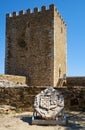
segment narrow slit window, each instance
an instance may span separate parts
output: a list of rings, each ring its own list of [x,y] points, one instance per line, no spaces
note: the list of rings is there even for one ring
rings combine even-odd
[[[61,26],[61,33],[63,33],[63,28]]]

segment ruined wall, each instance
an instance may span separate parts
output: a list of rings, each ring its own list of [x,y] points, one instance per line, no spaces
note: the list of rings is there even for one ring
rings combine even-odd
[[[18,83],[22,84],[26,84],[26,77],[24,76],[20,76],[8,75],[1,75],[0,73],[0,80],[5,80],[3,81],[8,80],[9,82],[12,81],[12,82],[18,84],[16,83],[20,84]]]
[[[61,35],[57,30],[58,35],[57,36],[57,40],[55,39],[54,41],[54,33],[55,29],[58,30],[58,26],[61,26],[61,24],[62,19],[60,18],[61,20],[55,19],[56,20],[56,24],[57,26],[54,26],[55,22],[54,23],[54,13],[55,9],[54,5],[50,5],[48,10],[44,5],[39,13],[38,8],[34,8],[34,12],[32,14],[30,9],[29,8],[25,14],[21,11],[20,11],[18,16],[15,11],[11,17],[8,13],[6,16],[6,54],[5,73],[8,74],[17,75],[21,75],[26,76],[29,80],[28,85],[31,86],[53,86],[57,84],[57,79],[59,64],[62,64],[62,70],[65,74],[66,73],[64,68],[65,68],[66,65],[64,60],[66,58],[63,53],[63,47],[65,48],[63,45],[64,44],[65,44],[64,36],[66,37],[65,31],[64,30],[62,38]],[[55,51],[54,49],[56,45],[57,50]],[[56,52],[60,52],[63,54],[58,53]],[[62,26],[64,26],[66,25],[62,24]],[[58,16],[56,15],[56,17],[60,17]],[[63,42],[62,44],[60,43],[62,42]],[[62,62],[62,63],[60,62],[61,60]],[[59,46],[57,45],[60,44]],[[55,57],[57,56],[58,58]],[[61,59],[60,61],[58,60]]]
[[[1,88],[0,86],[0,105],[10,105],[17,108],[15,109],[18,111],[22,110],[20,111],[33,111],[34,98],[36,94],[40,93],[42,89],[43,90],[46,88],[40,88],[32,87],[34,88],[28,87],[24,87],[8,88]],[[63,88],[55,88],[64,95],[65,105],[65,109],[68,110],[75,110],[73,111],[80,110],[85,110],[85,88],[80,88],[76,87],[78,88],[69,88],[71,89]]]
[[[85,77],[78,77],[74,76],[76,77],[66,77],[67,85],[70,86],[85,86]]]

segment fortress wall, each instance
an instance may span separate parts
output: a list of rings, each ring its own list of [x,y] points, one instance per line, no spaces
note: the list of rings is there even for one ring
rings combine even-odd
[[[67,77],[66,79],[68,87],[69,86],[75,86],[73,85],[78,86],[85,86],[85,77],[78,77],[74,76],[76,77]]]
[[[21,76],[9,75],[1,75],[0,73],[0,80],[6,80],[11,81],[17,84],[18,83],[22,84],[26,84],[26,77],[25,76]]]
[[[49,84],[49,86],[53,85],[53,42],[53,15],[54,17],[53,13],[54,5],[50,5],[48,11],[44,5],[39,13],[38,8],[34,8],[34,12],[30,13],[32,12],[28,9],[26,14],[22,9],[19,13],[19,15],[18,16],[16,12],[13,12],[12,16],[9,16],[9,14],[7,14],[6,21],[6,57],[5,72],[6,74],[19,75],[25,76],[29,78],[28,86],[35,86],[33,85],[39,86],[44,86],[42,85],[48,86]]]
[[[0,105],[10,105],[16,107],[16,110],[19,111],[33,111],[34,96],[39,93],[42,92],[40,91],[46,89],[42,87],[42,88],[37,87],[39,88],[37,88],[33,86],[34,87],[20,87],[16,88],[18,87],[14,88],[0,88]],[[69,88],[71,89],[63,88],[57,88],[57,90],[58,90],[64,95],[65,105],[65,109],[68,110],[75,110],[73,111],[80,110],[85,110],[85,90],[84,86],[83,88],[79,88],[79,87],[77,88]]]
[[[67,43],[66,38],[66,25],[63,20],[61,16],[59,14],[58,10],[55,10],[54,13],[54,86],[58,86],[57,85],[58,78],[63,78],[66,74],[66,65],[67,63],[66,62],[67,58],[66,49],[67,51],[66,46],[67,46],[66,43],[67,45],[66,41]]]
[[[18,14],[14,11],[11,15],[7,13],[6,18],[6,42],[5,71],[6,74],[10,74],[14,75],[25,76],[29,79],[27,83],[28,83],[29,86],[56,86],[59,76],[59,66],[61,66],[62,76],[67,73],[66,72],[66,25],[61,16],[53,4],[49,6],[49,9],[46,8],[46,6],[42,6],[40,11],[36,6],[32,12],[29,8],[25,13],[22,9]],[[63,33],[60,32],[63,30]]]

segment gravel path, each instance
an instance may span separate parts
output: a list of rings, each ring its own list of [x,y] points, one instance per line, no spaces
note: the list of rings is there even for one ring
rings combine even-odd
[[[67,126],[45,126],[31,125],[31,119],[32,113],[28,112],[24,112],[26,113],[15,114],[1,115],[0,116],[0,130],[85,130],[85,112],[68,112],[67,114],[68,122]]]

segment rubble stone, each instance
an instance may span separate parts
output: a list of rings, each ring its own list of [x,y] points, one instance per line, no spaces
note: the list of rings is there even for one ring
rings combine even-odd
[[[14,113],[16,110],[16,108],[8,105],[0,105],[0,114],[7,114]]]
[[[16,83],[11,81],[5,80],[7,79],[3,79],[1,80],[0,81],[0,87],[13,87],[17,86],[15,87],[24,86],[28,86],[26,84]]]

